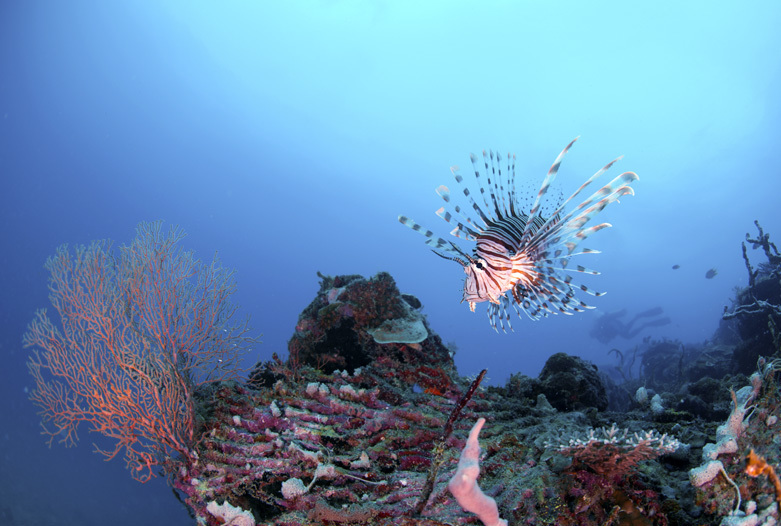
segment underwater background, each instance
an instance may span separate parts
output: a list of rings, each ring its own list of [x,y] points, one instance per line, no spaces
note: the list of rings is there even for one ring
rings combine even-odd
[[[325,275],[391,273],[402,291],[419,297],[431,328],[458,348],[454,360],[462,376],[488,369],[487,385],[502,385],[515,371],[536,377],[549,355],[565,351],[600,365],[614,363],[611,348],[627,352],[647,337],[699,343],[711,337],[735,290],[748,282],[740,245],[756,219],[770,235],[781,236],[779,119],[781,115],[781,5],[777,2],[263,2],[6,2],[0,3],[0,350],[4,359],[0,374],[0,508],[6,513],[35,507],[41,524],[193,524],[160,477],[142,485],[130,479],[121,459],[106,463],[91,451],[103,439],[82,427],[79,448],[46,447],[34,405],[26,397],[32,386],[21,338],[36,309],[48,307],[45,261],[62,242],[77,246],[101,238],[129,244],[139,222],[159,220],[187,231],[183,246],[208,261],[216,252],[224,265],[237,271],[236,301],[262,340],[246,357],[246,368],[277,353],[284,357],[299,315],[319,289],[318,271]],[[484,303],[473,313],[461,301],[462,270],[432,254],[421,238],[398,223],[398,214],[408,215],[444,237],[451,228],[432,213],[442,204],[432,190],[453,180],[448,167],[460,164],[468,174],[469,153],[488,149],[516,153],[519,187],[534,193],[557,154],[576,136],[581,137],[563,161],[556,184],[566,196],[613,157],[625,155],[613,172],[632,170],[640,176],[634,192],[598,216],[614,226],[589,238],[588,246],[603,252],[573,259],[602,273],[587,283],[608,295],[590,299],[595,311],[540,320],[513,319],[514,333],[498,334],[487,322]],[[599,316],[627,309],[626,319],[659,306],[670,323],[649,327],[630,338],[594,337]]]

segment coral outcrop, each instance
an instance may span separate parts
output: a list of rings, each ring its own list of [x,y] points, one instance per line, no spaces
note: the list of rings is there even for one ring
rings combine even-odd
[[[423,363],[433,363],[448,367],[454,372],[452,360],[436,335],[430,339],[424,318],[419,312],[420,302],[413,296],[400,293],[392,277],[387,273],[382,272],[369,279],[356,275],[330,277],[321,275],[321,287],[315,298],[299,317],[295,332],[288,345],[290,366],[310,365],[326,372],[332,372],[337,369],[350,371],[368,364],[387,352],[389,344],[405,344],[414,347],[424,347],[435,354]]]
[[[320,293],[300,317],[295,335],[290,341],[288,362],[277,359],[257,366],[246,384],[221,382],[199,392],[204,431],[198,450],[198,462],[178,474],[174,483],[202,524],[218,524],[207,508],[208,502],[225,502],[252,513],[260,524],[285,524],[366,522],[389,523],[415,515],[414,509],[424,487],[438,441],[451,410],[470,382],[457,376],[450,353],[427,327],[424,319],[399,292],[392,278],[384,273],[367,280],[357,276],[322,277]],[[425,510],[443,520],[455,521],[462,513],[453,500],[439,492]],[[376,331],[406,325],[414,332],[426,334],[424,339],[413,343],[406,337],[376,339]],[[448,459],[463,446],[463,436],[450,436],[443,446]],[[478,418],[474,410],[488,410],[480,394],[463,415],[472,421]]]
[[[563,353],[556,353],[547,360],[539,376],[540,390],[555,408],[562,411],[579,410],[591,407],[601,410],[607,409],[608,401],[605,387],[598,373],[597,367],[581,358]]]

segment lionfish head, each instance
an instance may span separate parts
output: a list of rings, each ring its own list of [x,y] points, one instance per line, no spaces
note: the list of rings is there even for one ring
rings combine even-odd
[[[487,295],[489,289],[485,283],[488,276],[486,272],[485,261],[481,259],[473,259],[470,263],[464,266],[464,271],[466,275],[464,282],[462,302],[468,302],[472,313],[475,309],[476,303],[487,301],[497,301]]]
[[[487,269],[485,260],[476,256],[472,256],[465,252],[455,244],[451,243],[451,250],[460,255],[456,256],[448,256],[441,253],[436,250],[432,250],[435,254],[444,259],[456,262],[462,266],[466,276],[464,281],[462,302],[468,302],[470,306],[470,310],[474,311],[476,303],[485,301],[498,302],[496,298],[491,297],[488,293],[490,289],[487,285],[486,281],[488,278]]]
[[[503,269],[489,266],[488,262],[481,257],[473,256],[469,264],[464,266],[465,276],[462,301],[469,302],[470,310],[474,311],[475,304],[486,301],[497,305],[501,303],[501,298],[510,279],[510,273],[511,266]],[[495,258],[503,263],[504,258]]]

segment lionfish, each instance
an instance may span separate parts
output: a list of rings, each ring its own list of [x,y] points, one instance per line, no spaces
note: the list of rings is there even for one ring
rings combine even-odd
[[[476,203],[455,165],[451,171],[473,211],[472,215],[457,204],[451,204],[450,190],[445,186],[438,187],[436,192],[447,203],[435,213],[454,227],[450,235],[476,243],[470,254],[451,241],[444,240],[406,216],[398,216],[401,223],[425,236],[426,242],[439,257],[460,263],[466,275],[463,288],[463,299],[473,313],[477,303],[488,301],[488,317],[494,329],[506,332],[505,323],[511,331],[510,314],[511,307],[521,317],[521,310],[532,320],[558,313],[568,314],[594,308],[576,297],[576,288],[595,297],[605,294],[573,282],[573,273],[597,275],[597,271],[582,266],[568,267],[570,258],[575,255],[599,252],[588,248],[576,249],[581,242],[593,233],[610,226],[608,222],[586,227],[587,223],[609,204],[626,195],[635,195],[629,184],[639,179],[634,172],[622,173],[582,202],[569,213],[564,209],[587,187],[608,170],[620,157],[612,161],[593,175],[559,206],[548,213],[543,206],[543,198],[550,189],[564,156],[575,142],[577,137],[560,153],[549,170],[529,210],[523,210],[515,186],[515,155],[508,155],[504,174],[501,167],[501,155],[483,151],[483,175],[476,155],[470,154],[480,195]]]

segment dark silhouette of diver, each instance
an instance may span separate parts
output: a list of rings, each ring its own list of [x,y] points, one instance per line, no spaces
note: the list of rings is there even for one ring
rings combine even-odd
[[[656,307],[636,314],[629,322],[625,322],[620,319],[626,315],[627,311],[623,309],[619,311],[605,314],[598,318],[590,331],[590,336],[601,342],[606,344],[618,336],[626,339],[630,339],[638,335],[640,332],[649,327],[660,326],[670,324],[671,320],[666,316],[660,317],[663,313],[662,307]],[[643,318],[647,320],[640,323]]]

